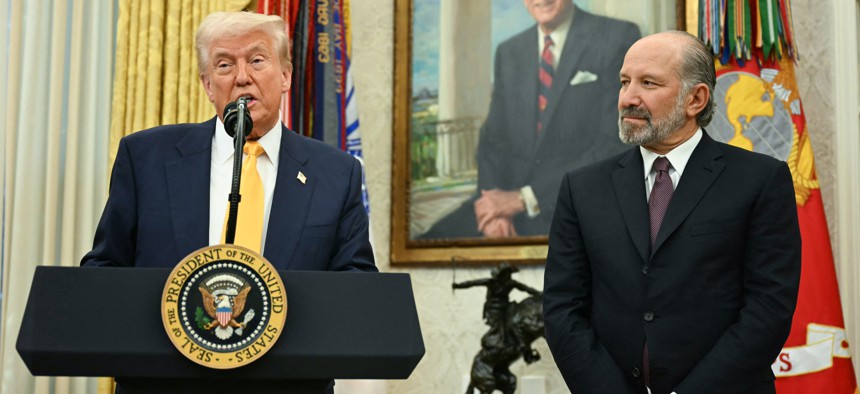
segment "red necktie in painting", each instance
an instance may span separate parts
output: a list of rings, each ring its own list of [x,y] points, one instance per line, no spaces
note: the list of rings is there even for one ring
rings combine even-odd
[[[550,36],[546,35],[544,38],[544,46],[541,57],[539,72],[539,94],[538,98],[539,110],[539,118],[536,131],[541,132],[543,125],[548,122],[545,116],[545,111],[552,86],[554,74],[554,57],[552,52],[552,48],[554,44]]]

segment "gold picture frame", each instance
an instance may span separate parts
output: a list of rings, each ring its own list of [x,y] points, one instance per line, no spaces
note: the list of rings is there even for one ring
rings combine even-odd
[[[415,239],[412,234],[414,225],[409,221],[417,205],[412,203],[413,179],[416,163],[412,157],[415,150],[412,139],[413,101],[413,56],[416,50],[413,46],[414,18],[414,0],[395,0],[393,123],[393,136],[390,261],[392,265],[425,266],[440,266],[456,264],[490,264],[506,261],[517,264],[542,264],[546,259],[548,237],[544,235],[503,238],[453,238]],[[674,6],[674,18],[675,28],[685,30],[687,17],[687,2],[694,0],[678,0]],[[608,2],[625,0],[577,0],[574,2]],[[517,5],[522,6],[519,0],[514,0]],[[653,0],[660,3],[664,0]]]

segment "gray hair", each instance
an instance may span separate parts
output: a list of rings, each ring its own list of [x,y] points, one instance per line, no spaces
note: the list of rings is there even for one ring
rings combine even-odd
[[[199,26],[195,38],[195,47],[198,58],[198,70],[201,75],[205,74],[206,68],[209,62],[209,50],[214,42],[222,39],[240,36],[252,32],[262,32],[271,37],[278,54],[282,70],[292,71],[292,66],[290,52],[290,40],[286,33],[284,20],[278,16],[261,14],[249,12],[216,12],[206,16]]]
[[[714,94],[716,79],[714,61],[712,54],[701,40],[695,36],[684,31],[668,31],[667,33],[677,36],[685,40],[688,44],[683,46],[682,60],[679,69],[677,70],[682,82],[681,95],[687,95],[695,85],[702,83],[707,86],[709,93],[708,101],[705,107],[697,114],[696,121],[697,125],[701,127],[707,126],[710,122],[713,116],[715,106],[714,103]]]

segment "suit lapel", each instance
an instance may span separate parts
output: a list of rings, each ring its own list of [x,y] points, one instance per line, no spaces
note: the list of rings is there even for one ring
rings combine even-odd
[[[212,138],[215,128],[214,118],[204,123],[190,126],[191,130],[186,135],[176,146],[179,157],[164,164],[168,189],[168,200],[177,250],[184,256],[183,251],[192,251],[208,245],[209,223],[209,180],[211,161],[211,150]]]
[[[643,162],[638,148],[633,148],[618,161],[619,167],[613,171],[612,176],[616,197],[624,220],[631,238],[642,259],[643,264],[647,262],[650,245],[649,221],[647,201],[645,197],[645,188]]]
[[[523,152],[532,152],[536,144],[536,132],[539,113],[538,104],[538,78],[540,64],[537,32],[539,28],[535,27],[530,29],[528,34],[518,37],[516,49],[511,52],[518,54],[534,54],[534,56],[510,56],[505,58],[506,67],[510,67],[514,70],[520,70],[517,75],[525,75],[534,77],[522,78],[513,86],[519,86],[522,90],[511,98],[517,103],[515,107],[523,109],[524,116],[516,119],[517,125],[508,129],[514,139],[520,142],[523,147],[529,147]]]
[[[685,168],[680,181],[673,195],[660,229],[652,252],[652,256],[666,240],[690,214],[722,171],[726,165],[716,160],[723,155],[717,145],[704,131],[700,142],[693,152]]]
[[[314,175],[305,167],[310,157],[300,148],[302,137],[283,126],[277,177],[268,226],[264,256],[279,269],[288,269],[298,244],[307,215],[316,180]],[[296,178],[301,171],[306,177],[304,184]]]

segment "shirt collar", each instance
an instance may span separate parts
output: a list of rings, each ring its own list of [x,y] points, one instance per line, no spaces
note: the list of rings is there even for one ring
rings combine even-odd
[[[692,137],[666,154],[665,156],[669,161],[673,169],[677,172],[679,176],[683,174],[684,169],[690,158],[695,148],[702,138],[703,133],[700,127]],[[647,179],[651,171],[653,163],[660,155],[645,148],[640,146],[640,151],[643,160],[644,176]]]
[[[213,138],[213,144],[212,157],[215,163],[224,163],[233,158],[234,148],[234,139],[227,134],[224,124],[220,118],[216,118],[216,127],[215,134]],[[274,164],[278,163],[279,151],[281,141],[282,129],[282,124],[279,120],[273,128],[257,141],[263,146],[266,155]]]
[[[577,11],[574,9],[569,18],[564,21],[549,34],[553,42],[555,50],[556,48],[559,54],[564,47],[573,17],[573,13]],[[536,28],[538,32],[539,51],[538,53],[539,57],[544,48],[544,33],[537,24]],[[559,60],[560,59],[556,59],[556,65]]]

